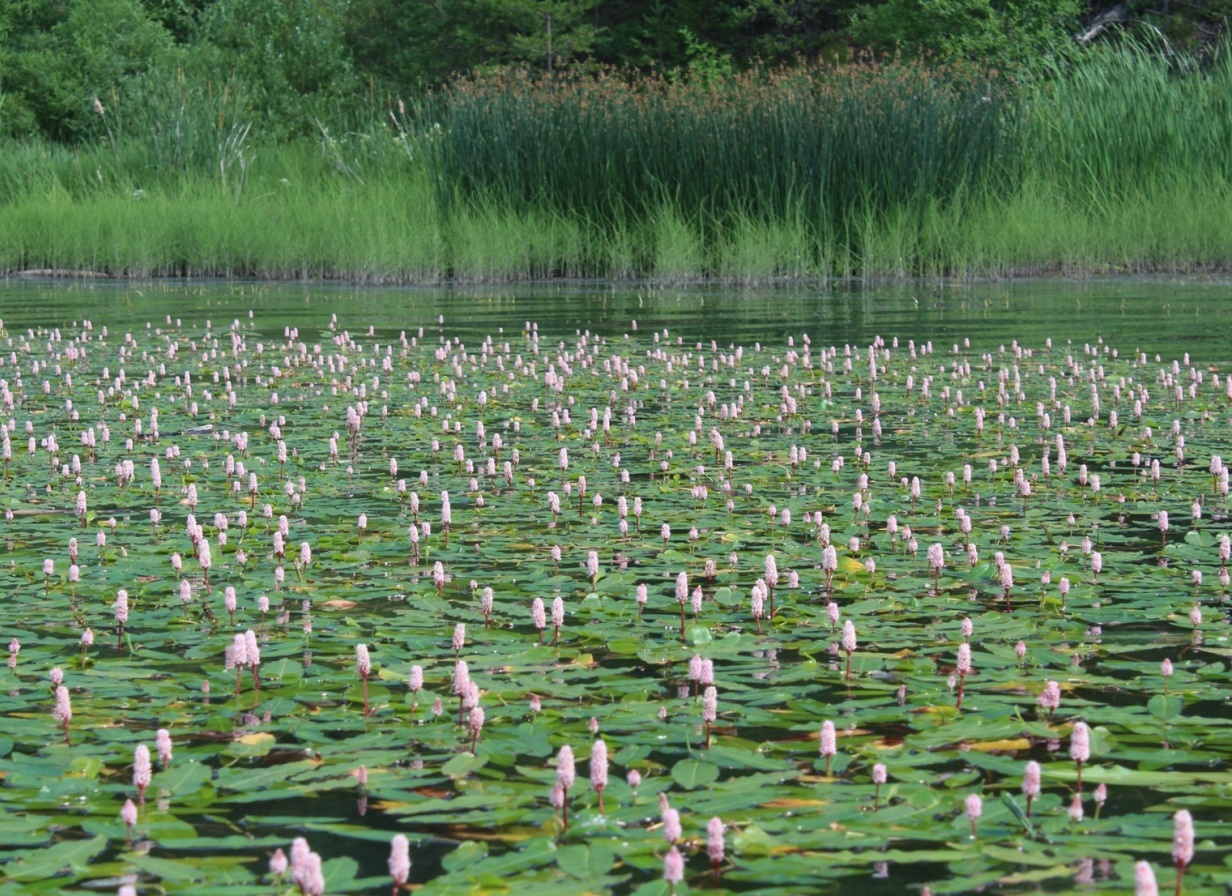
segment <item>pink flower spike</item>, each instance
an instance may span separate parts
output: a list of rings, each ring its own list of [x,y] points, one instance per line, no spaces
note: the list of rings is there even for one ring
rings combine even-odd
[[[1024,769],[1022,784],[1022,790],[1026,798],[1026,816],[1030,818],[1032,801],[1039,795],[1041,788],[1041,766],[1033,760],[1028,761]]]
[[[1192,817],[1188,810],[1180,810],[1174,816],[1174,831],[1172,855],[1180,876],[1192,861],[1194,856],[1194,843],[1195,835]],[[1178,880],[1178,893],[1180,889],[1180,884]]]
[[[825,776],[830,777],[832,757],[836,754],[836,730],[833,721],[825,720],[821,728],[819,750],[825,761]]]
[[[880,790],[887,780],[887,769],[884,764],[878,763],[873,765],[872,774],[872,779],[875,786],[874,801],[874,812],[878,809],[879,804]]]
[[[355,648],[356,668],[357,672],[361,678],[363,701],[363,713],[366,718],[370,713],[368,686],[368,681],[372,671],[372,667],[368,648],[366,644],[357,644]]]
[[[1134,867],[1134,896],[1159,896],[1159,889],[1152,866],[1147,861],[1138,861]]]
[[[961,710],[963,697],[963,689],[965,681],[965,677],[972,672],[971,648],[969,644],[965,642],[959,645],[957,653],[956,670],[959,677],[956,707]]]
[[[1108,791],[1106,783],[1100,783],[1095,790],[1093,794],[1093,799],[1096,805],[1096,818],[1098,818],[1103,807],[1107,800]]]
[[[972,793],[965,799],[965,808],[966,814],[970,822],[973,838],[978,836],[977,823],[982,813],[982,800],[979,794]]]
[[[1084,722],[1078,721],[1074,725],[1071,737],[1070,755],[1077,765],[1077,789],[1081,792],[1082,784],[1081,776],[1083,764],[1089,761],[1090,755],[1090,743],[1091,733],[1089,728]]]
[[[684,879],[684,858],[674,845],[665,856],[663,878],[671,886],[671,892],[675,893],[675,885]]]
[[[673,844],[680,840],[683,834],[678,810],[669,806],[662,810],[662,829],[664,838],[668,843]]]
[[[409,851],[409,841],[403,834],[396,834],[391,841],[391,850],[388,862],[388,869],[394,883],[394,892],[408,881],[411,869],[411,861]]]
[[[132,776],[133,783],[138,789],[138,804],[144,804],[146,790],[152,781],[152,769],[150,753],[148,747],[143,744],[139,744],[134,751],[133,769]]]
[[[137,807],[130,798],[126,800],[120,812],[121,821],[126,825],[126,842],[131,845],[133,829],[138,820],[138,811]]]
[[[539,644],[542,644],[543,636],[543,631],[546,626],[546,613],[544,604],[541,598],[535,597],[532,603],[532,623],[538,633]]]
[[[60,685],[55,688],[56,703],[52,713],[54,719],[61,724],[63,731],[66,745],[71,745],[69,730],[69,726],[72,716],[71,702],[68,690],[64,685]]]
[[[1048,719],[1051,720],[1054,712],[1059,706],[1061,694],[1058,682],[1050,680],[1045,682],[1045,686],[1039,696],[1037,702],[1040,708],[1048,710]]]
[[[715,882],[718,883],[720,879],[720,869],[725,857],[725,840],[724,825],[719,817],[712,817],[707,826],[707,853],[713,869]]]
[[[575,781],[576,769],[572,748],[568,745],[563,745],[558,752],[556,770],[556,788],[559,792],[563,831],[568,831],[568,791]]]
[[[594,744],[590,760],[590,776],[592,787],[598,795],[599,803],[599,813],[604,815],[604,791],[608,782],[608,755],[607,746],[604,740],[598,738]]]
[[[1081,822],[1084,817],[1084,811],[1081,790],[1074,795],[1068,811],[1069,818],[1074,822]]]
[[[173,751],[173,746],[170,733],[167,729],[158,729],[156,736],[156,747],[161,764],[165,768],[169,765],[172,759]]]

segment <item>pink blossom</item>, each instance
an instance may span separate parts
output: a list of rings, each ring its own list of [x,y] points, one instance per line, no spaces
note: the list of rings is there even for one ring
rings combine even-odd
[[[712,817],[707,826],[707,852],[712,865],[718,866],[723,862],[725,853],[725,846],[724,825],[719,817]]]
[[[158,753],[161,764],[165,767],[171,763],[173,752],[173,747],[171,737],[168,729],[160,728],[156,733],[156,749]]]
[[[674,845],[664,857],[664,868],[663,877],[665,881],[674,886],[677,883],[683,881],[684,875],[684,858]]]
[[[1068,815],[1071,820],[1075,822],[1079,822],[1083,820],[1084,816],[1084,811],[1081,791],[1074,795],[1068,810]]]
[[[557,784],[566,792],[572,787],[576,776],[574,757],[571,747],[566,744],[560,748],[557,758],[556,776]]]
[[[139,744],[134,751],[132,778],[134,786],[138,787],[143,799],[145,789],[152,781],[152,769],[150,753],[148,747],[143,744]]]
[[[1134,867],[1134,896],[1159,896],[1159,890],[1154,872],[1149,862],[1139,860]]]
[[[608,755],[607,746],[604,740],[598,738],[594,744],[590,760],[590,776],[592,787],[597,791],[602,791],[608,784]]]
[[[55,705],[52,712],[53,719],[65,725],[71,720],[72,716],[71,702],[68,690],[65,686],[60,685],[55,688]]]
[[[665,840],[669,843],[674,843],[681,839],[682,835],[682,828],[678,810],[668,807],[662,811],[662,829]]]
[[[822,757],[830,757],[836,754],[836,731],[834,723],[828,719],[823,724],[821,729],[819,750]]]
[[[1024,769],[1022,784],[1022,792],[1031,800],[1040,793],[1041,787],[1041,768],[1039,764],[1033,760],[1028,761]]]
[[[411,867],[411,861],[409,851],[409,842],[405,835],[397,834],[391,839],[391,850],[388,862],[388,870],[396,886],[400,886],[406,883],[409,878]],[[396,462],[391,461],[391,465]]]
[[[1084,722],[1079,721],[1074,724],[1071,736],[1070,756],[1077,762],[1084,763],[1090,759],[1090,729]]]
[[[966,797],[965,804],[966,814],[973,824],[982,814],[982,800],[979,794],[973,794]]]
[[[1194,855],[1194,843],[1195,835],[1192,817],[1189,811],[1183,809],[1174,814],[1174,832],[1172,853],[1175,864],[1181,869],[1185,868],[1192,862]]]

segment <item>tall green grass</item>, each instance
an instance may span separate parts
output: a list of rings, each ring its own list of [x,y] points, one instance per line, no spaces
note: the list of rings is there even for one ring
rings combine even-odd
[[[115,111],[105,138],[80,148],[18,143],[0,150],[0,270],[86,270],[126,276],[221,276],[417,282],[574,277],[649,278],[672,283],[713,277],[753,284],[805,278],[999,277],[1023,274],[1232,269],[1232,53],[1226,47],[1204,68],[1185,67],[1146,47],[1091,53],[1069,68],[1051,67],[1019,86],[971,70],[898,63],[752,73],[696,84],[606,74],[538,80],[517,73],[465,80],[408,110],[390,109],[319,123],[315,137],[273,141],[228,87],[201,96],[183,84],[142,108]]]
[[[576,217],[601,231],[627,227],[672,206],[714,240],[744,219],[804,226],[821,240],[851,240],[850,219],[926,200],[942,201],[964,187],[1004,188],[1013,183],[1022,159],[1014,97],[1003,85],[970,71],[896,64],[794,69],[741,75],[696,85],[614,75],[534,79],[515,73],[462,81],[426,104],[424,115],[444,123],[443,138],[432,145],[430,160],[440,204],[493,201],[519,211],[550,210]]]
[[[1177,60],[1150,47],[1134,45],[1113,50],[1097,50],[1065,69],[1048,68],[1034,84],[1024,108],[1027,156],[1036,175],[1056,183],[1074,201],[1120,201],[1158,189],[1205,179],[1214,184],[1232,183],[1232,45],[1222,44],[1207,65],[1198,69],[1191,59]]]

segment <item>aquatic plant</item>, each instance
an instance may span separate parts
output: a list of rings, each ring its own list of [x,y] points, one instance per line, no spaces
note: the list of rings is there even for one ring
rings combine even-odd
[[[1006,891],[1072,876],[1097,889],[1128,889],[1135,857],[1166,854],[1169,815],[1189,810],[1214,855],[1228,843],[1213,819],[1225,774],[1224,678],[1226,470],[1192,458],[1227,453],[1227,363],[1038,338],[939,345],[890,336],[825,348],[805,332],[708,342],[657,324],[603,330],[479,322],[452,330],[434,314],[419,329],[337,320],[257,326],[258,315],[222,326],[167,321],[2,331],[0,390],[15,451],[3,486],[6,602],[0,611],[10,658],[0,770],[13,811],[0,829],[5,875],[34,894],[128,878],[175,893],[250,887],[351,892],[464,890],[480,877],[555,893],[665,888],[663,861],[675,849],[682,889],[689,869],[735,893],[843,887],[880,861],[893,884]],[[1219,862],[1196,862],[1181,840],[1173,862],[1191,890],[1223,886]],[[575,792],[577,738],[590,742],[588,798]],[[1158,510],[1201,500],[1200,513],[1173,514],[1166,544],[1158,535]],[[560,478],[561,513],[546,513],[542,484]],[[86,531],[106,535],[87,551],[76,505],[87,492]],[[72,730],[53,710],[58,689],[71,694]],[[394,860],[394,831],[417,853],[413,867]],[[212,593],[205,587],[201,545],[210,544]],[[931,544],[943,546],[944,572],[930,564]],[[149,473],[160,458],[160,497]]]

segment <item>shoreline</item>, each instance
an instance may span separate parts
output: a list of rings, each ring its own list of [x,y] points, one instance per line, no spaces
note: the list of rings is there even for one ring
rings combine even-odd
[[[31,270],[0,270],[0,285],[51,283],[58,286],[100,282],[118,286],[255,286],[308,286],[390,290],[469,290],[473,288],[525,286],[582,290],[589,288],[619,288],[623,290],[674,288],[682,290],[706,290],[710,288],[748,288],[752,290],[818,290],[834,292],[913,286],[952,288],[1038,282],[1051,283],[1090,283],[1138,280],[1149,282],[1183,279],[1209,286],[1232,285],[1232,261],[1226,266],[1179,269],[1149,269],[1145,267],[1031,270],[1015,271],[997,275],[954,277],[935,276],[799,277],[776,277],[772,279],[742,280],[731,277],[681,277],[661,280],[651,277],[492,277],[488,279],[455,279],[423,280],[392,277],[358,277],[342,274],[317,277],[287,277],[248,275],[191,274],[187,275],[119,274],[103,271],[51,269]]]
[[[997,274],[974,274],[967,276],[924,275],[814,276],[755,278],[704,276],[660,278],[644,276],[614,277],[560,276],[537,276],[443,277],[432,279],[386,275],[357,276],[344,272],[304,277],[268,275],[257,273],[227,274],[207,271],[180,275],[140,272],[49,268],[13,270],[0,269],[0,282],[44,282],[61,284],[103,281],[116,284],[201,285],[247,284],[328,286],[332,287],[438,289],[516,286],[555,287],[683,288],[736,287],[756,289],[804,289],[843,290],[918,285],[955,287],[1026,282],[1097,282],[1102,280],[1139,279],[1149,280],[1178,277],[1217,281],[1232,277],[1232,258],[1228,264],[1212,266],[1097,266],[1057,265],[1040,268],[1020,268]]]

